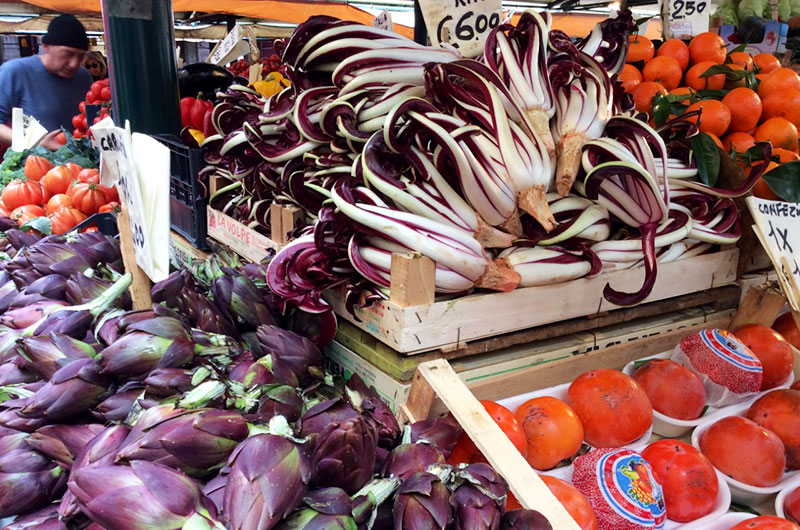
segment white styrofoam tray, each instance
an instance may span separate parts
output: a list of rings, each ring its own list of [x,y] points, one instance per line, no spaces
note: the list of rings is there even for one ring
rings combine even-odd
[[[563,384],[514,396],[497,401],[497,403],[509,409],[512,413],[524,403],[529,400],[538,397],[549,396],[557,398],[565,401],[569,387],[571,383]],[[569,482],[572,476],[573,464],[545,471],[536,470],[539,473],[553,476]],[[623,446],[638,452],[645,448],[650,440],[653,431],[651,426],[644,435],[630,444]]]
[[[698,527],[694,530],[728,530],[735,525],[743,521],[756,517],[756,515],[740,512],[731,512],[733,513],[728,513],[720,517],[715,521],[711,521]]]
[[[670,438],[679,438],[706,421],[714,421],[728,415],[725,411],[731,407],[725,407],[719,408],[709,407],[701,417],[694,420],[682,420],[669,417],[655,410],[653,412],[653,431],[662,436]],[[648,356],[636,361],[629,362],[623,369],[624,373],[630,376],[635,372],[634,368],[637,362],[653,359],[669,359],[673,352],[664,352],[664,353]],[[757,399],[769,391],[782,388],[787,388],[791,386],[795,379],[794,373],[791,373],[787,380],[773,389],[758,393],[743,403],[748,405],[753,403]]]
[[[786,518],[785,509],[784,511],[785,500],[788,495],[799,488],[800,488],[800,477],[798,477],[790,484],[785,486],[779,493],[776,497],[775,502],[775,506],[776,516]]]
[[[735,502],[749,506],[756,506],[768,501],[770,497],[778,493],[783,489],[797,482],[800,478],[800,471],[784,472],[783,478],[775,485],[770,487],[757,487],[746,484],[725,475],[725,479],[731,490],[731,497]],[[699,449],[699,440],[703,433],[714,423],[723,417],[734,416],[744,416],[751,405],[746,403],[725,408],[723,415],[710,419],[706,418],[693,431],[691,439],[692,445]],[[758,455],[743,455],[743,458],[758,458]]]

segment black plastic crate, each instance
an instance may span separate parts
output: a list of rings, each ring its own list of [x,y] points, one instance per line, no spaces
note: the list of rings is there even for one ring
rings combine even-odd
[[[155,137],[170,149],[171,156],[170,185],[170,218],[171,228],[186,238],[192,245],[201,250],[209,249],[206,238],[207,232],[207,221],[206,200],[197,178],[199,171],[203,168],[204,163],[201,149],[188,147],[176,137],[168,135],[156,135]]]

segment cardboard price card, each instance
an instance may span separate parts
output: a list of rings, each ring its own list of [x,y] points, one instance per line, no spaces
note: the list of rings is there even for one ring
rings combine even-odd
[[[383,10],[380,14],[373,18],[372,25],[374,27],[390,31],[394,31],[392,17],[388,10]]]
[[[15,151],[21,151],[33,148],[47,135],[48,131],[33,117],[25,114],[21,108],[16,107],[12,109],[12,142],[11,149]]]
[[[502,0],[420,0],[420,6],[431,41],[435,46],[445,42],[456,48],[465,57],[475,57],[483,52],[484,43],[489,32],[502,23]]]
[[[229,32],[223,40],[218,43],[210,53],[205,62],[221,65],[226,64],[237,58],[250,53],[250,45],[244,41],[241,27],[237,25]]]
[[[784,202],[770,201],[753,197],[747,197],[746,202],[756,223],[756,233],[778,272],[778,277],[788,301],[795,311],[800,311],[800,253],[800,204]]]
[[[709,30],[710,0],[663,0],[668,2],[668,14],[669,30],[674,38],[689,38]]]

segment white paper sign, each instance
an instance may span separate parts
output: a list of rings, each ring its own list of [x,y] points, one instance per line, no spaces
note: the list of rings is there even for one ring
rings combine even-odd
[[[689,38],[709,30],[710,0],[663,0],[668,2],[669,29],[673,38]]]
[[[482,53],[484,42],[490,31],[501,23],[502,17],[502,5],[501,0],[420,0],[420,6],[431,41],[435,45],[446,42],[457,48],[464,57],[474,57]]]
[[[101,155],[101,181],[106,185],[116,184],[120,192],[121,199],[129,214],[136,261],[139,266],[154,283],[167,278],[169,263],[169,149],[152,138],[137,133],[132,136],[127,122],[125,130],[115,126],[112,120],[104,120],[90,127]]]
[[[226,64],[237,58],[249,53],[251,48],[248,43],[243,40],[241,27],[236,25],[216,47],[210,53],[206,61],[215,64]]]
[[[746,201],[757,226],[760,238],[775,267],[784,289],[784,293],[795,311],[800,311],[800,293],[796,293],[790,287],[792,283],[788,276],[794,277],[794,285],[800,286],[800,204],[784,202],[770,201],[749,196]],[[782,265],[782,257],[788,262],[788,269]]]
[[[390,31],[394,31],[393,23],[391,15],[388,10],[383,10],[380,14],[375,17],[372,22],[372,26],[377,28],[386,30]]]
[[[34,147],[47,135],[48,131],[34,118],[25,114],[21,108],[16,107],[12,109],[12,141],[11,150],[19,152]]]

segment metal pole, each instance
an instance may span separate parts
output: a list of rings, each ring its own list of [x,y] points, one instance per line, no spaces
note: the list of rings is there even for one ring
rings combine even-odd
[[[428,43],[428,35],[427,30],[418,0],[414,0],[414,41],[426,46]]]
[[[179,134],[181,125],[175,51],[174,26],[171,0],[102,0],[104,28],[107,47],[109,75],[111,79],[113,112],[116,123],[121,126],[129,119],[132,131],[150,134]]]

